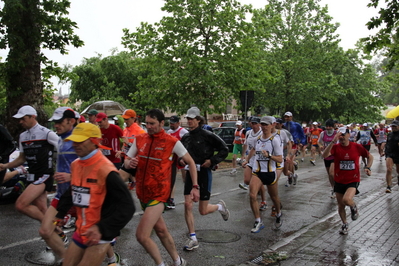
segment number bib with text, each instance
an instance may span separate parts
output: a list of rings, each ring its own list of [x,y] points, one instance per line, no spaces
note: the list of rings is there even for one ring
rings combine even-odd
[[[73,186],[72,188],[73,204],[76,206],[80,207],[85,208],[89,207],[90,199],[90,188],[84,187]]]
[[[355,170],[355,162],[353,161],[340,161],[340,170]]]

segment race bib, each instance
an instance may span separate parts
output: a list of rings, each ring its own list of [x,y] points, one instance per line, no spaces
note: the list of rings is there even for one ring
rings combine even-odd
[[[103,155],[107,156],[111,155],[111,150],[107,150],[103,149],[102,151]]]
[[[263,151],[256,151],[257,159],[259,161],[268,161],[269,159],[268,157],[264,156],[265,155],[261,152]]]
[[[74,186],[72,188],[73,204],[76,206],[80,207],[85,208],[89,207],[90,199],[90,188]]]
[[[27,174],[27,181],[31,182],[35,180],[35,174]]]
[[[196,167],[197,171],[200,171],[200,166],[201,168],[200,164],[196,164]],[[188,171],[189,169],[189,165],[185,165],[184,169]]]
[[[340,161],[340,170],[355,170],[355,162],[353,161]]]

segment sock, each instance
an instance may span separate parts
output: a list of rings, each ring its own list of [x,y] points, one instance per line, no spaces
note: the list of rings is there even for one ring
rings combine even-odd
[[[261,222],[261,219],[260,218],[256,218],[255,221],[256,222]]]
[[[116,263],[116,257],[114,253],[113,256],[110,258],[108,258],[108,263]]]
[[[162,260],[161,264],[157,265],[160,266],[165,266],[165,264]]]
[[[179,255],[178,258],[174,261],[174,265],[176,266],[180,266],[181,264],[181,259]]]
[[[195,231],[194,233],[190,233],[190,238],[195,241],[197,241],[196,235]]]
[[[225,211],[224,207],[220,204],[216,204],[218,207],[218,211]]]

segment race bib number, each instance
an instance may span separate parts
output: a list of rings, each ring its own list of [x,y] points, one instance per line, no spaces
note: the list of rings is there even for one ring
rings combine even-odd
[[[85,208],[89,207],[90,199],[90,188],[74,186],[72,188],[73,204],[76,206],[80,207]]]
[[[200,164],[196,164],[196,167],[197,171],[200,171],[200,166],[201,168]],[[184,169],[188,171],[189,169],[189,165],[185,165]]]
[[[33,174],[27,174],[27,181],[31,182],[35,180],[35,175]]]
[[[103,149],[102,151],[103,155],[107,156],[111,155],[111,150],[107,150]]]
[[[355,162],[353,161],[340,161],[340,170],[355,170]]]
[[[256,151],[257,159],[259,161],[268,161],[269,159],[268,157],[264,156],[265,155],[261,152],[263,151]]]

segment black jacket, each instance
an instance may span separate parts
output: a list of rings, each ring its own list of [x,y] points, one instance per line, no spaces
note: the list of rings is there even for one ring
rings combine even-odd
[[[190,131],[183,136],[181,140],[182,143],[188,151],[191,156],[196,164],[203,164],[207,159],[211,159],[211,168],[217,164],[223,161],[228,155],[228,148],[226,144],[220,137],[209,131],[199,127]],[[216,150],[217,154],[214,154]]]

